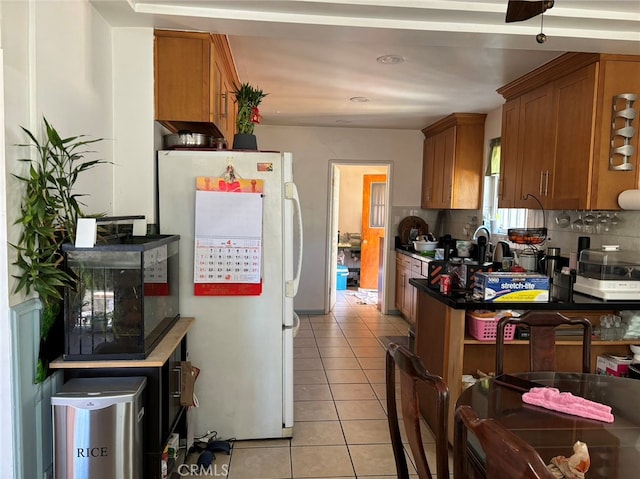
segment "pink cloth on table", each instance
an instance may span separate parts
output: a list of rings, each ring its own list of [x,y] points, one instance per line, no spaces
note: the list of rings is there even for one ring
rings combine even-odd
[[[530,391],[523,394],[522,399],[526,403],[569,414],[610,423],[614,422],[614,417],[611,411],[611,407],[576,396],[568,392],[560,392],[558,389],[549,387],[539,387],[537,388],[531,388]]]

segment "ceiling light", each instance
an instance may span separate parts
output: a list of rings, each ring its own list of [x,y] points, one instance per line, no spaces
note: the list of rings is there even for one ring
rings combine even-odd
[[[361,96],[354,96],[349,99],[350,102],[359,103],[364,103],[369,101],[369,99],[365,97]]]
[[[405,62],[405,58],[401,56],[393,54],[389,55],[384,55],[377,58],[376,61],[382,64],[397,64]]]

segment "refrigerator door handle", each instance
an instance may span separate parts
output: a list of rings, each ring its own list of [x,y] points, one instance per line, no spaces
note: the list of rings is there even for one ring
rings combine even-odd
[[[300,324],[300,319],[298,315],[295,311],[292,312],[293,316],[293,325],[289,326],[284,326],[283,329],[291,329],[292,331],[293,337],[294,339],[297,335],[299,330]]]
[[[293,201],[295,205],[296,217],[298,225],[298,232],[300,244],[298,250],[298,258],[296,270],[294,278],[291,280],[286,281],[286,288],[285,293],[287,297],[293,297],[297,294],[301,272],[303,252],[303,230],[301,210],[300,202],[297,188],[294,182],[285,182],[285,198]]]

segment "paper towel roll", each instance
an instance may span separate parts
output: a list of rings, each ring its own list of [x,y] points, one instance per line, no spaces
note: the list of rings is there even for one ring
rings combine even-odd
[[[618,203],[621,208],[625,210],[640,210],[640,189],[634,189],[632,190],[626,190],[619,194],[618,199]]]

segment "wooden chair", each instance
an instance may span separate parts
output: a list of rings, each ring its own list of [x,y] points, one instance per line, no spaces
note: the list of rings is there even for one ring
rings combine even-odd
[[[475,435],[485,455],[486,472],[485,477],[492,479],[555,479],[554,475],[548,470],[543,460],[532,446],[509,430],[493,419],[480,419],[470,406],[464,405],[457,408],[454,420],[454,479],[466,479],[468,472],[469,445],[467,439],[467,431],[469,430]]]
[[[433,389],[436,398],[435,403],[437,423],[433,432],[435,436],[436,446],[436,472],[438,478],[449,478],[448,453],[448,438],[447,415],[449,403],[449,393],[448,388],[441,377],[429,373],[425,368],[421,359],[406,348],[395,343],[390,343],[387,348],[386,359],[386,389],[388,420],[391,439],[396,465],[398,479],[409,479],[409,474],[400,432],[396,400],[396,388],[395,373],[397,364],[400,374],[400,382],[402,417],[409,445],[415,461],[419,479],[432,479],[432,474],[424,450],[420,426],[420,416],[416,384],[424,384]]]
[[[529,343],[530,371],[556,371],[556,353],[555,349],[556,335],[556,328],[561,325],[578,326],[583,326],[582,351],[582,372],[590,374],[591,364],[591,346],[592,326],[588,318],[568,318],[557,312],[547,311],[531,311],[520,317],[504,317],[498,322],[496,334],[496,356],[495,375],[503,374],[504,348],[504,330],[507,324],[523,324],[529,326],[530,336]]]

